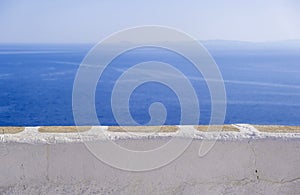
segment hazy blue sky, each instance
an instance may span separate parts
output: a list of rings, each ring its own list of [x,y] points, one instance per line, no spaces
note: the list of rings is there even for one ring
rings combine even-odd
[[[253,0],[249,1],[239,0],[212,0],[208,1],[194,0],[181,1],[171,0],[127,0],[110,0],[104,1],[88,0],[84,1],[72,0],[0,0],[0,42],[32,42],[36,43],[49,42],[53,43],[62,42],[69,42],[73,43],[82,42],[87,42],[94,43],[116,31],[133,26],[144,25],[164,25],[177,28],[190,34],[196,38],[201,40],[216,39],[235,40],[254,41],[268,41],[292,39],[300,39],[300,1],[294,0]]]

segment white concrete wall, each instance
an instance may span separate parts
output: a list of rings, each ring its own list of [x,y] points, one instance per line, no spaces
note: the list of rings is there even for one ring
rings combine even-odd
[[[76,142],[72,143],[43,144],[36,144],[12,142],[0,142],[0,193],[27,194],[75,194],[89,193],[110,194],[235,194],[300,194],[300,139],[260,139],[252,140],[244,140],[218,141],[212,150],[205,157],[199,158],[198,151],[202,140],[194,140],[187,150],[177,159],[168,165],[152,171],[142,172],[129,172],[116,169],[105,164],[99,160],[88,151],[83,143]],[[154,144],[161,144],[162,140],[158,138],[153,139],[133,140],[129,139],[118,140],[118,144],[137,144],[141,145]]]

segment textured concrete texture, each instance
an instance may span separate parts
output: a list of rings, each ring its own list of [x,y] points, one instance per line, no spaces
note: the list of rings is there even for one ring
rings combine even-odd
[[[25,130],[25,127],[0,127],[0,134],[12,134],[21,132]]]
[[[115,132],[175,132],[179,130],[180,129],[176,126],[160,126],[162,127],[154,126],[109,126],[108,129],[108,131]]]
[[[217,129],[221,130],[220,129],[223,131],[230,131],[239,132],[239,129],[236,127],[232,125],[217,125],[213,126],[203,125],[198,125],[193,128],[197,129],[195,130],[207,132],[215,129],[217,130]],[[210,126],[211,130],[209,128]]]
[[[90,127],[92,126],[43,126],[38,128],[38,131],[42,133],[67,133],[82,132],[87,131],[92,128]]]
[[[113,132],[175,132],[179,130],[178,126],[122,126],[109,126],[106,130]],[[44,133],[67,133],[82,132],[90,130],[93,126],[42,126],[37,128],[39,132]],[[269,125],[253,125],[253,127],[257,129],[257,131],[263,132],[278,133],[300,133],[300,126],[291,126]],[[197,130],[206,132],[214,130],[221,131],[219,130],[225,131],[229,131],[240,132],[239,128],[232,124],[225,125],[210,125],[212,126],[204,125],[197,125],[193,127]],[[25,127],[8,127],[2,126],[0,129],[0,134],[12,134],[21,132],[25,130]]]
[[[71,143],[37,144],[10,142],[0,142],[0,194],[80,194],[84,193],[107,194],[300,194],[300,139],[249,139],[225,141],[221,140],[217,141],[214,147],[204,157],[199,157],[198,153],[202,140],[194,139],[186,151],[178,158],[166,166],[148,172],[131,172],[119,170],[108,165],[99,160],[87,149],[83,143],[77,142]],[[163,145],[166,140],[158,138],[148,139],[122,139],[115,142],[120,145],[138,145],[142,147],[148,145]]]
[[[286,126],[270,125],[253,125],[256,129],[262,132],[267,132],[284,133],[290,133],[288,132],[300,133],[300,127],[298,126]]]

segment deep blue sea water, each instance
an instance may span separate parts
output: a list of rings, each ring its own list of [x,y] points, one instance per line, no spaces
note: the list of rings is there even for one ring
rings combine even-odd
[[[92,45],[24,45],[2,44],[0,48],[0,126],[14,126],[63,125],[74,125],[74,120],[72,112],[72,93],[73,83],[78,67]],[[252,45],[248,47],[233,46],[229,47],[222,45],[207,44],[207,48],[215,60],[222,74],[225,84],[227,96],[227,109],[225,123],[277,124],[288,125],[300,125],[300,48],[276,46],[276,48]],[[167,50],[151,48],[141,48],[123,54],[113,61],[103,74],[98,84],[95,98],[97,114],[102,125],[117,125],[111,110],[110,98],[114,82],[121,74],[123,70],[137,63],[150,60],[155,60],[169,63],[176,67],[188,77],[196,91],[200,104],[200,116],[199,124],[208,124],[210,119],[211,105],[209,92],[205,83],[197,71],[183,58]],[[149,82],[137,88],[133,93],[130,100],[130,111],[134,119],[141,124],[145,124],[150,120],[148,109],[152,102],[160,102],[164,104],[168,112],[165,124],[180,124],[180,105],[175,93],[166,86],[153,82]]]

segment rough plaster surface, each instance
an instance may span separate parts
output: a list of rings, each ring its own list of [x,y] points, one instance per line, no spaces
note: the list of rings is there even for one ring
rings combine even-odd
[[[213,149],[205,156],[201,158],[197,155],[201,140],[194,140],[184,154],[167,166],[149,172],[129,172],[116,169],[105,164],[92,155],[82,143],[40,144],[22,144],[10,143],[5,146],[8,152],[1,156],[0,181],[0,192],[9,194],[28,193],[32,194],[45,193],[54,194],[61,193],[72,194],[77,193],[124,194],[164,194],[168,193],[175,194],[279,194],[300,194],[300,171],[299,167],[300,157],[299,153],[300,142],[296,140],[288,141],[275,140],[233,141],[218,141]],[[134,142],[137,140],[122,140],[119,142]],[[140,144],[149,140],[140,140]],[[159,143],[159,139],[154,140]]]
[[[156,170],[144,172],[133,172],[123,171],[112,167],[97,159],[80,141],[74,142],[49,143],[41,142],[9,141],[10,139],[2,137],[0,144],[0,194],[130,194],[300,194],[300,140],[297,136],[285,138],[264,137],[260,139],[249,136],[242,139],[218,139],[213,149],[202,158],[197,155],[203,139],[194,139],[186,151],[178,158],[169,164]],[[166,141],[158,136],[138,139],[120,139],[116,142],[121,145],[131,146],[138,145],[142,148],[146,148],[152,145],[161,145]],[[251,135],[250,129],[247,134]],[[109,140],[99,140],[105,142]]]

